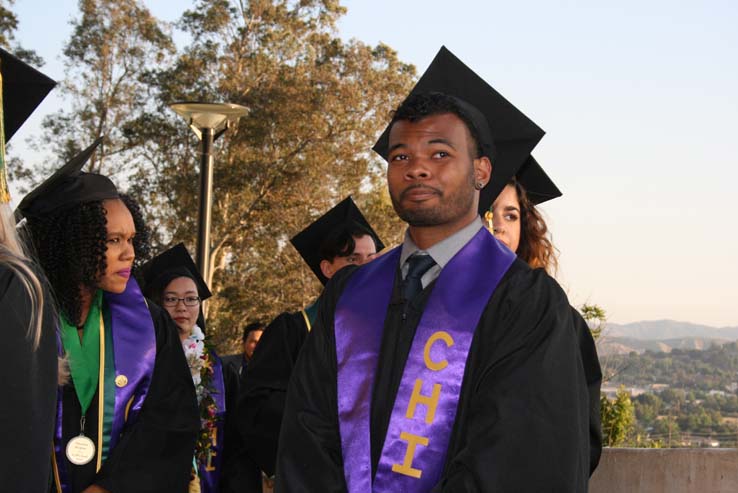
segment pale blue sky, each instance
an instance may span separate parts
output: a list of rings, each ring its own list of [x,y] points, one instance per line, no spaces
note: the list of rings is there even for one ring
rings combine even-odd
[[[735,193],[738,176],[738,54],[738,1],[683,2],[674,0],[605,2],[601,1],[406,1],[367,0],[343,2],[350,10],[338,26],[342,36],[373,44],[385,42],[422,72],[443,43],[548,133],[533,153],[565,195],[543,206],[561,256],[562,267],[558,277],[574,304],[590,302],[604,306],[613,322],[666,318],[716,325],[738,325],[738,238]],[[20,23],[19,38],[23,45],[36,50],[48,61],[44,71],[59,80],[64,76],[59,56],[69,32],[68,20],[76,13],[76,2],[68,0],[41,3],[36,0],[16,0]],[[49,98],[16,137],[12,152],[25,152],[20,141],[38,131],[38,122],[60,104],[59,98]],[[171,21],[192,2],[185,0],[146,1],[156,16]]]

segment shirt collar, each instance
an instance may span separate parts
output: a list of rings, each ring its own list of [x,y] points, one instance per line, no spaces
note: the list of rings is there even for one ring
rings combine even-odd
[[[470,241],[483,225],[480,217],[476,216],[474,220],[468,225],[446,238],[425,250],[420,250],[412,239],[409,233],[409,229],[406,231],[401,253],[400,262],[400,266],[403,266],[408,257],[414,253],[420,251],[429,254],[441,269],[454,257],[463,246]]]

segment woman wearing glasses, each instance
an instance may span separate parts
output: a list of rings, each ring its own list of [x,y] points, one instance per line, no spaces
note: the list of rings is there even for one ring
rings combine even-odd
[[[238,461],[230,460],[241,442],[229,431],[230,427],[226,420],[226,408],[234,409],[238,390],[238,376],[235,372],[225,369],[219,357],[206,341],[202,302],[210,297],[211,293],[183,244],[179,244],[160,254],[141,268],[145,294],[164,308],[175,322],[195,387],[200,413],[201,428],[196,444],[191,479],[190,491],[212,492],[247,491],[234,485],[237,481]]]

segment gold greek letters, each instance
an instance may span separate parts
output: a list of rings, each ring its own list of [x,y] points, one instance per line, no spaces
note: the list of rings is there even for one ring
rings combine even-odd
[[[393,464],[392,471],[401,474],[409,476],[417,479],[421,477],[422,471],[412,467],[412,463],[415,453],[415,449],[417,445],[427,446],[429,442],[428,438],[401,431],[400,438],[408,443],[404,460],[402,464]]]
[[[421,379],[416,379],[413,390],[406,413],[406,417],[409,419],[413,419],[415,415],[415,411],[418,404],[422,404],[426,406],[425,420],[426,424],[433,424],[441,390],[441,384],[434,384],[431,397],[425,396],[421,394],[423,382]]]
[[[440,361],[433,361],[430,356],[430,349],[435,342],[439,340],[443,341],[447,347],[453,346],[454,342],[452,337],[446,331],[437,331],[430,336],[425,345],[424,350],[424,361],[427,368],[433,371],[438,371],[442,370],[448,366],[448,361],[444,359]]]

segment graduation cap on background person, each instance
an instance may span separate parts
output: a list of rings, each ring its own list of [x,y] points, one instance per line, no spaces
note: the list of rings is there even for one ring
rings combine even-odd
[[[562,196],[562,193],[545,172],[535,158],[531,155],[516,173],[515,177],[525,190],[529,200],[534,204],[537,205],[552,199]],[[487,208],[491,207],[490,203]]]
[[[210,298],[212,294],[207,284],[200,274],[195,264],[183,243],[180,243],[161,253],[142,265],[137,277],[142,290],[149,298],[157,298],[170,282],[177,277],[189,277],[196,283],[199,298],[203,300]]]
[[[5,143],[10,140],[17,131],[56,84],[53,80],[11,54],[0,47],[0,86],[2,87],[0,105],[0,203],[8,203],[10,199],[6,176]]]
[[[76,204],[115,198],[119,196],[117,189],[111,180],[103,175],[81,171],[84,166],[102,141],[102,137],[97,139],[94,143],[74,157],[23,198],[16,210],[16,219],[42,217],[54,211],[68,207]]]
[[[377,243],[377,251],[382,250],[385,246],[356,205],[352,198],[348,196],[299,233],[289,240],[306,263],[324,286],[327,282],[327,278],[323,274],[320,267],[321,260],[320,251],[323,242],[330,233],[340,226],[354,222],[363,226],[371,232]]]
[[[463,103],[459,106],[466,111],[470,105],[475,109],[470,116],[479,133],[483,150],[491,153],[492,173],[490,181],[481,191],[479,212],[483,214],[507,183],[526,160],[545,132],[501,95],[446,48],[442,46],[440,50],[408,96],[425,93],[437,92],[452,96]],[[388,154],[390,125],[387,126],[372,149],[387,160]]]

